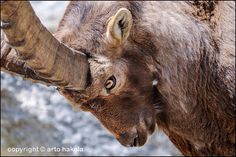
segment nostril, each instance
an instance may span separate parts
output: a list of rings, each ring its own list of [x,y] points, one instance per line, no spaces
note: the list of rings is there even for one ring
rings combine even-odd
[[[124,132],[120,134],[120,138],[127,138],[128,137],[128,133],[126,132]]]

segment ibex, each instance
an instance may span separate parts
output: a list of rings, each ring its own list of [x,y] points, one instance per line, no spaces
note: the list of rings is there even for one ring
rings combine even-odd
[[[143,146],[147,140],[148,135],[152,134],[157,126],[164,131],[177,148],[185,155],[235,155],[235,62],[234,57],[235,45],[235,2],[194,1],[170,2],[153,1],[133,2],[117,1],[107,2],[71,2],[67,8],[57,30],[54,35],[50,34],[35,15],[29,2],[15,1],[1,1],[1,15],[2,29],[6,35],[1,47],[1,70],[8,73],[19,75],[27,79],[53,86],[75,106],[82,110],[91,112],[116,138],[123,146]]]

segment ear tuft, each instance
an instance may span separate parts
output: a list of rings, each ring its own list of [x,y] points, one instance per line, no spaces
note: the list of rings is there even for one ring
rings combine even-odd
[[[109,18],[109,21],[107,26],[106,37],[109,43],[116,46],[119,46],[125,42],[129,35],[131,29],[132,23],[132,16],[129,10],[125,8],[120,8],[115,15]]]

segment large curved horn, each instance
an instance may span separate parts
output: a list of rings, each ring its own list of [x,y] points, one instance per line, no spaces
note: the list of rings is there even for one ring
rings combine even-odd
[[[17,57],[22,61],[24,61],[27,66],[31,68],[37,77],[42,78],[52,85],[65,88],[79,90],[84,89],[86,86],[89,69],[88,61],[86,55],[70,48],[61,43],[43,26],[38,18],[35,14],[29,2],[23,1],[1,1],[1,16],[2,28],[6,36],[6,41],[9,45],[15,49],[17,53]],[[1,71],[8,68],[2,68],[3,66],[8,64],[1,64]],[[9,57],[7,58],[11,58],[11,64],[13,59],[14,61],[16,57]],[[3,56],[5,55],[1,55],[1,61]],[[7,59],[6,55],[4,59]]]
[[[5,43],[5,41],[1,39],[1,71],[5,72],[9,74],[16,75],[21,77],[25,80],[29,80],[34,83],[40,83],[48,86],[51,85],[50,81],[47,79],[42,78],[35,73],[36,72],[29,67],[28,67],[24,61],[20,60],[16,53],[16,51],[9,46],[9,45]]]

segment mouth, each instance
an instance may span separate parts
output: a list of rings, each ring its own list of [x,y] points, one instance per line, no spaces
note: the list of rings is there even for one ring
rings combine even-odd
[[[134,147],[139,147],[143,146],[146,142],[148,138],[148,134],[147,133],[143,133],[141,134],[137,134],[137,136],[133,139],[133,143],[129,146]]]
[[[137,147],[139,146],[139,140],[138,136],[134,138],[133,145],[130,147],[134,147],[132,146]]]
[[[129,139],[122,140],[120,139],[118,140],[123,146],[128,147],[138,147],[142,146],[146,143],[147,137],[147,136],[144,138],[140,138],[140,137],[138,134],[132,139],[133,138]]]
[[[121,138],[118,139],[118,140],[123,146],[128,147],[139,147],[143,146],[146,142],[148,138],[150,132],[148,130],[146,131],[141,130],[143,131],[141,132],[140,133],[137,129],[136,133],[132,134],[132,133],[129,135],[125,137]]]
[[[156,123],[150,120],[148,121],[147,122],[146,119],[144,124],[146,124],[145,127],[142,125],[138,126],[137,128],[132,130],[132,131],[127,132],[118,138],[117,139],[123,146],[128,147],[139,147],[143,146],[146,142],[148,138],[148,136],[152,134],[155,130],[156,126]]]

